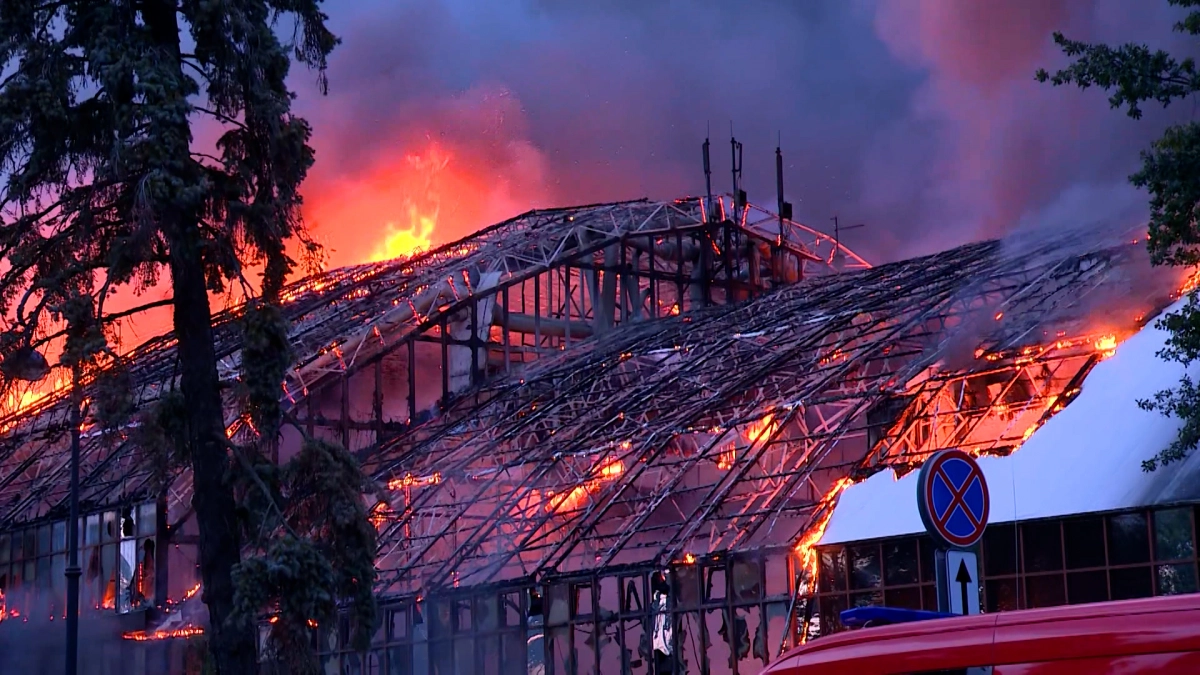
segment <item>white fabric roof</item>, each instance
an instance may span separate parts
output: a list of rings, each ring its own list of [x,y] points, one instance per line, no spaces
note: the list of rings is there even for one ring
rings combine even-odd
[[[1169,334],[1151,324],[1121,344],[1113,357],[1096,365],[1085,381],[1077,398],[1037,430],[1018,451],[1007,457],[983,457],[978,460],[988,482],[991,500],[990,522],[1007,522],[1195,500],[1200,500],[1200,450],[1184,461],[1146,474],[1140,464],[1166,447],[1175,437],[1181,424],[1180,420],[1140,409],[1135,401],[1176,385],[1185,371],[1194,378],[1200,373],[1200,363],[1185,369],[1180,363],[1163,361],[1157,355]],[[917,470],[897,480],[892,471],[884,471],[844,491],[820,543],[833,544],[924,532],[916,501]],[[1178,310],[1184,300],[1171,307]]]

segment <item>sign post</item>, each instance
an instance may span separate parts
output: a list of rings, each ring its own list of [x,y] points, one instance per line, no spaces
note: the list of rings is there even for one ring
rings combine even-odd
[[[939,611],[957,614],[980,614],[978,557],[973,550],[982,537],[988,521],[990,500],[986,479],[978,465],[970,455],[958,450],[946,450],[933,455],[922,468],[918,480],[918,507],[923,523],[934,541]]]

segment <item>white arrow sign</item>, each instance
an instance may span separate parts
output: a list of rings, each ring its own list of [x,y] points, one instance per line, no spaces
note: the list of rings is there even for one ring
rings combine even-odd
[[[980,614],[979,576],[977,556],[974,552],[951,550],[946,552],[946,589],[951,613],[960,615],[967,614]]]

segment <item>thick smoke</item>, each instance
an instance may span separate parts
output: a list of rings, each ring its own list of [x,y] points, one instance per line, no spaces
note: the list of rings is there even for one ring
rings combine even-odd
[[[339,223],[330,201],[366,199],[346,185],[369,184],[380,168],[436,139],[454,151],[456,166],[490,188],[446,197],[463,213],[436,238],[444,242],[489,221],[532,206],[650,196],[667,198],[702,190],[698,145],[712,126],[717,188],[728,190],[728,122],[746,146],[746,180],[752,201],[774,203],[772,151],[781,133],[786,154],[788,196],[799,218],[823,228],[833,215],[869,226],[847,233],[847,243],[881,262],[997,235],[1065,206],[1058,202],[1081,190],[1125,196],[1113,219],[1144,212],[1144,197],[1122,188],[1141,150],[1169,118],[1157,112],[1136,123],[1107,108],[1103,93],[1051,88],[1033,81],[1035,68],[1063,64],[1050,39],[1056,29],[1084,39],[1144,41],[1178,48],[1168,28],[1178,13],[1163,2],[1133,3],[1116,0],[884,0],[724,3],[716,0],[568,2],[564,0],[419,0],[402,4],[371,0],[329,6],[332,26],[345,40],[332,62],[330,97],[316,97],[308,74],[297,71],[298,107],[316,124],[319,159],[308,193],[319,231],[348,257],[364,248],[377,223]]]

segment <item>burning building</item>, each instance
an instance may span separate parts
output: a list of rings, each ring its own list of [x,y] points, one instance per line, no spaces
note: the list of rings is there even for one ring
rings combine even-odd
[[[295,451],[302,430],[351,448],[388,498],[373,505],[384,622],[369,653],[349,652],[342,626],[320,626],[315,638],[328,672],[479,673],[753,673],[808,634],[817,567],[815,548],[843,488],[889,467],[903,473],[940,448],[957,447],[979,454],[1008,455],[1078,394],[1091,369],[1170,298],[1123,302],[1143,251],[1125,238],[1104,241],[1094,230],[978,243],[923,258],[872,267],[830,236],[746,203],[741,193],[732,200],[639,201],[530,212],[417,257],[337,269],[296,283],[284,293],[297,359],[281,390],[289,423],[277,447],[281,457]],[[92,648],[137,655],[151,672],[181,668],[168,639],[202,633],[189,474],[168,475],[123,431],[84,433],[81,488],[85,608],[115,639]],[[6,420],[0,455],[0,586],[5,598],[0,647],[25,624],[61,616],[68,484],[67,405],[52,395]],[[173,342],[164,335],[133,352],[138,405],[155,400],[175,382]],[[239,349],[235,309],[217,317],[222,378],[236,379]],[[247,422],[230,412],[230,437],[256,433]]]

